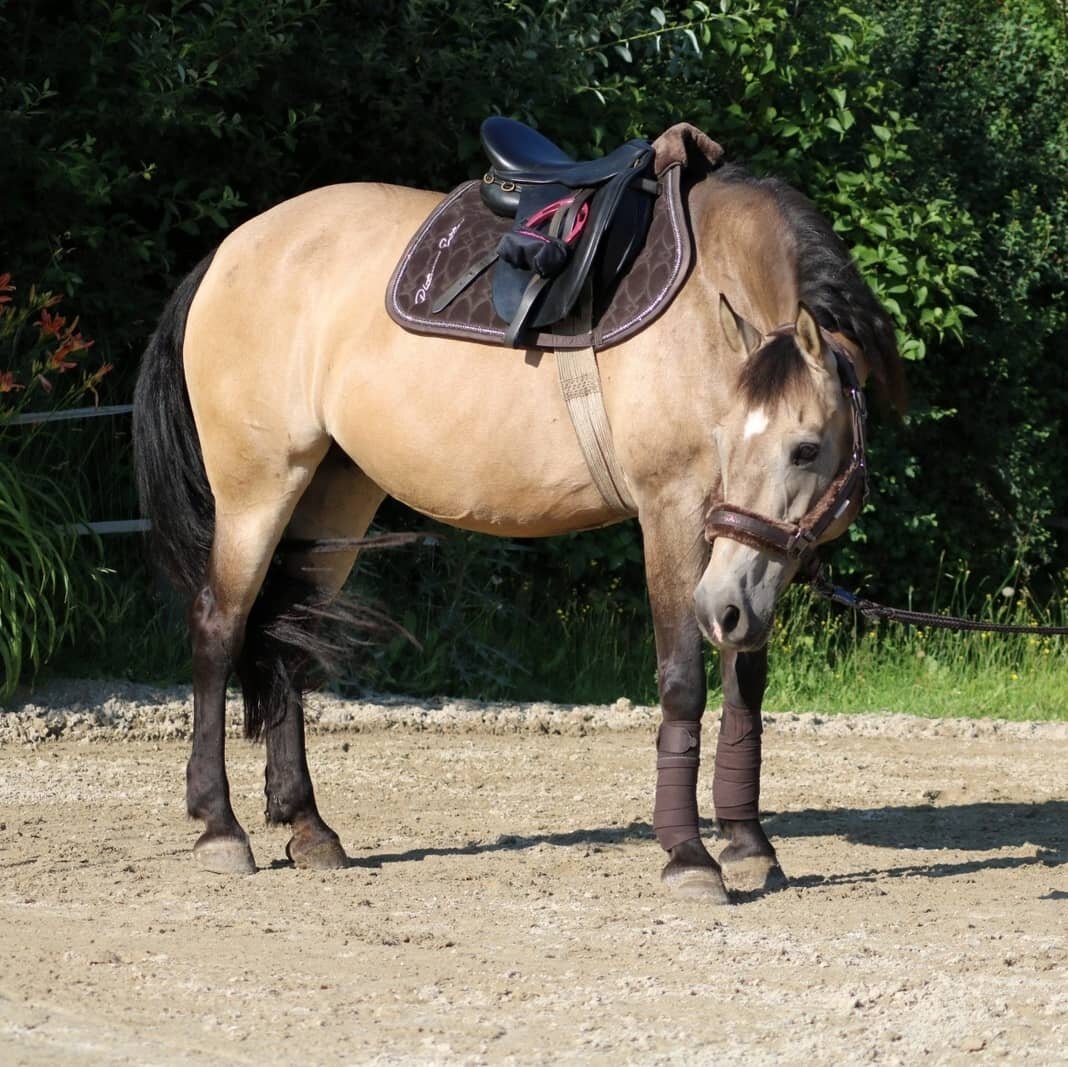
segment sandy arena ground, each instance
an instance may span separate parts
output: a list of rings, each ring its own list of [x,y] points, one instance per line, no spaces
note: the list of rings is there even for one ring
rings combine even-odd
[[[791,887],[719,908],[670,896],[657,883],[662,856],[651,833],[654,709],[489,706],[466,703],[359,705],[316,696],[311,756],[321,807],[353,857],[349,869],[326,873],[296,871],[283,859],[287,832],[262,825],[262,751],[240,740],[230,744],[231,791],[261,868],[254,877],[227,879],[199,871],[189,852],[198,831],[183,814],[188,694],[115,684],[62,682],[0,717],[0,1064],[699,1063],[1068,1063],[1068,725],[941,722],[895,717],[768,716],[762,805]]]

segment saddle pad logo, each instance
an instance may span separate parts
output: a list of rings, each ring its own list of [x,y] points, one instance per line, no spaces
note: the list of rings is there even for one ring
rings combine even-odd
[[[416,291],[414,302],[417,306],[423,304],[427,298],[442,254],[449,248],[456,235],[463,225],[466,218],[462,217],[437,244],[438,250],[425,276],[422,284]]]

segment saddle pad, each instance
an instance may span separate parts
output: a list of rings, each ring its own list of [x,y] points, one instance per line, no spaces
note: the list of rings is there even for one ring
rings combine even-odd
[[[461,184],[430,214],[409,243],[392,276],[386,292],[386,308],[393,321],[411,332],[501,345],[508,326],[494,311],[492,292],[493,268],[489,267],[438,314],[432,311],[435,300],[445,293],[478,262],[493,252],[502,235],[512,229],[515,220],[496,216],[483,205],[479,192],[480,180]],[[620,280],[610,303],[591,330],[576,334],[535,332],[528,347],[552,350],[593,347],[599,350],[620,343],[642,329],[669,305],[688,275],[693,252],[681,189],[681,167],[673,164],[660,175],[661,192],[656,200],[651,225],[644,245],[627,274]]]

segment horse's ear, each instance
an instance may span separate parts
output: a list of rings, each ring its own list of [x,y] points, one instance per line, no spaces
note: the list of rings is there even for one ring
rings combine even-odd
[[[747,321],[735,312],[726,295],[721,293],[719,305],[720,322],[729,347],[740,359],[744,360],[758,348],[762,339],[760,332]]]
[[[805,303],[799,302],[797,317],[795,323],[795,334],[798,347],[813,371],[817,373],[827,373],[831,368],[829,353],[825,354],[820,327],[815,317]]]

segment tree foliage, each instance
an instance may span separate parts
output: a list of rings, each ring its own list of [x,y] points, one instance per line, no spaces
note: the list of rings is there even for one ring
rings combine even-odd
[[[1066,31],[1062,5],[1052,0],[952,0],[936,5],[855,0],[850,8],[820,0],[677,0],[652,7],[638,0],[502,0],[389,0],[356,6],[329,0],[37,0],[0,2],[0,267],[78,301],[97,340],[97,357],[118,367],[104,385],[122,400],[131,388],[138,349],[177,279],[233,226],[282,199],[333,181],[378,180],[445,189],[483,169],[477,126],[487,113],[510,114],[536,125],[577,155],[597,154],[632,136],[653,136],[680,118],[696,123],[757,171],[781,174],[811,196],[831,219],[896,321],[914,402],[904,425],[883,418],[875,433],[876,497],[836,559],[843,570],[873,576],[884,593],[930,582],[948,559],[993,580],[1020,564],[1048,588],[1068,559],[1054,523],[1068,514],[1068,451],[1062,447],[1068,384],[1060,359],[1068,331]],[[497,560],[518,591],[533,574],[548,596],[614,580],[613,595],[637,610],[643,599],[637,531],[627,528],[552,543]],[[389,563],[382,588],[411,585],[402,563]],[[128,461],[117,452],[97,459],[120,471]]]

